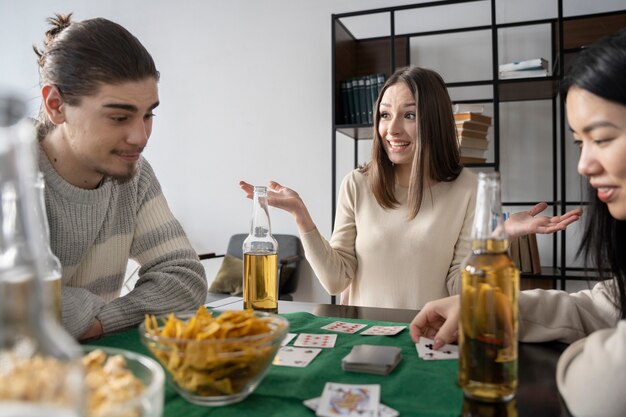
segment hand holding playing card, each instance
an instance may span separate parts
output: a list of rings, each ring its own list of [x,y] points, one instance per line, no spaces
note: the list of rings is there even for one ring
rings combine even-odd
[[[457,359],[459,358],[458,346],[456,345],[447,344],[438,349],[435,346],[434,340],[421,336],[419,342],[415,344],[417,352],[419,357],[425,360],[434,360]]]
[[[412,321],[410,325],[410,331],[411,337],[414,342],[418,342],[423,336],[434,339],[434,348],[437,349],[447,343],[452,343],[456,341],[458,337],[458,327],[460,312],[460,297],[457,295],[426,303],[422,310],[416,316]]]

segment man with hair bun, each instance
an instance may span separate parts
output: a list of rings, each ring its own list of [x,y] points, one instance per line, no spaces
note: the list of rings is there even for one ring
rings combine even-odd
[[[120,25],[102,18],[73,22],[70,15],[57,15],[48,21],[52,27],[46,33],[42,50],[34,47],[38,58],[42,103],[37,125],[40,148],[39,164],[46,182],[45,197],[50,229],[51,247],[63,265],[62,290],[63,324],[72,335],[79,339],[88,339],[138,324],[146,313],[160,314],[197,308],[206,298],[207,285],[204,270],[183,229],[170,210],[154,172],[142,155],[151,133],[155,108],[159,105],[158,88],[159,73],[150,54],[135,37]],[[135,259],[141,266],[138,283],[127,295],[120,297],[128,259]]]

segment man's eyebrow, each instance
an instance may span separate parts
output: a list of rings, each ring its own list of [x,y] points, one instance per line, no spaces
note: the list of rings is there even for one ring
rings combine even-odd
[[[119,103],[108,103],[103,105],[104,108],[108,108],[117,109],[123,110],[135,113],[139,111],[138,110],[137,106],[129,104]],[[161,103],[157,101],[150,106],[148,110],[152,110],[156,108],[156,107]]]

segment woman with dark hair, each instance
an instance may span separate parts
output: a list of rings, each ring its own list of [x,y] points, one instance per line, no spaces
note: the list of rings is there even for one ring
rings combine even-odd
[[[368,164],[351,172],[344,178],[339,192],[335,226],[330,242],[322,237],[297,192],[270,181],[269,204],[288,211],[296,220],[307,258],[317,276],[328,293],[338,294],[349,288],[349,303],[356,305],[398,308],[420,308],[428,301],[459,292],[459,265],[469,251],[477,182],[474,174],[461,166],[451,102],[444,82],[437,72],[419,67],[410,67],[396,71],[385,83],[375,106],[374,137],[371,160]],[[517,214],[511,223],[516,233],[549,232],[562,229],[577,218],[577,212],[556,218],[532,217],[544,209],[546,205],[539,205],[526,212]],[[241,188],[251,197],[253,186],[241,181]]]
[[[158,314],[197,308],[206,298],[207,285],[203,267],[180,225],[172,214],[153,170],[142,154],[152,132],[153,112],[159,103],[158,88],[159,73],[151,56],[138,39],[120,25],[103,18],[72,22],[71,15],[58,15],[48,20],[52,27],[46,34],[42,50],[35,48],[39,64],[42,104],[38,125],[40,170],[44,173],[46,209],[50,228],[50,246],[62,263],[62,323],[75,338],[88,339],[138,324],[147,313]],[[129,257],[142,265],[136,285],[127,295],[120,297]]]
[[[582,51],[568,73],[564,85],[568,121],[576,143],[581,149],[578,165],[579,173],[588,178],[591,204],[587,210],[585,231],[578,253],[583,255],[587,267],[596,267],[600,272],[600,281],[592,289],[571,294],[561,291],[532,290],[520,293],[520,340],[528,342],[555,340],[573,343],[565,350],[558,363],[557,374],[558,387],[570,410],[575,416],[626,416],[626,396],[623,391],[626,384],[626,29]],[[454,296],[427,304],[411,323],[411,334],[416,342],[421,335],[436,339],[435,347],[455,341],[458,333],[459,297]]]

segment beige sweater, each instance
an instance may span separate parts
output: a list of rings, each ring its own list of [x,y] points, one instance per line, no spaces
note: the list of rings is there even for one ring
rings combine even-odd
[[[591,289],[572,294],[553,290],[547,291],[539,290],[525,291],[520,294],[520,340],[533,342],[553,340],[558,340],[569,343],[576,341],[566,349],[559,360],[557,370],[557,381],[559,389],[571,412],[578,417],[589,416],[626,417],[626,320],[619,320],[618,312],[611,298],[611,281],[604,283],[598,283]]]
[[[369,188],[366,175],[354,170],[345,177],[340,188],[334,231],[329,243],[324,239],[317,229],[301,236],[307,259],[328,294],[338,294],[350,285],[350,303],[354,305],[395,308],[418,309],[431,300],[458,293],[460,288],[459,266],[470,250],[470,234],[475,210],[476,176],[465,168],[455,181],[438,183],[425,193],[421,208],[416,218],[407,221],[407,188],[396,186],[396,196],[401,205],[395,209],[384,209],[378,203]]]

